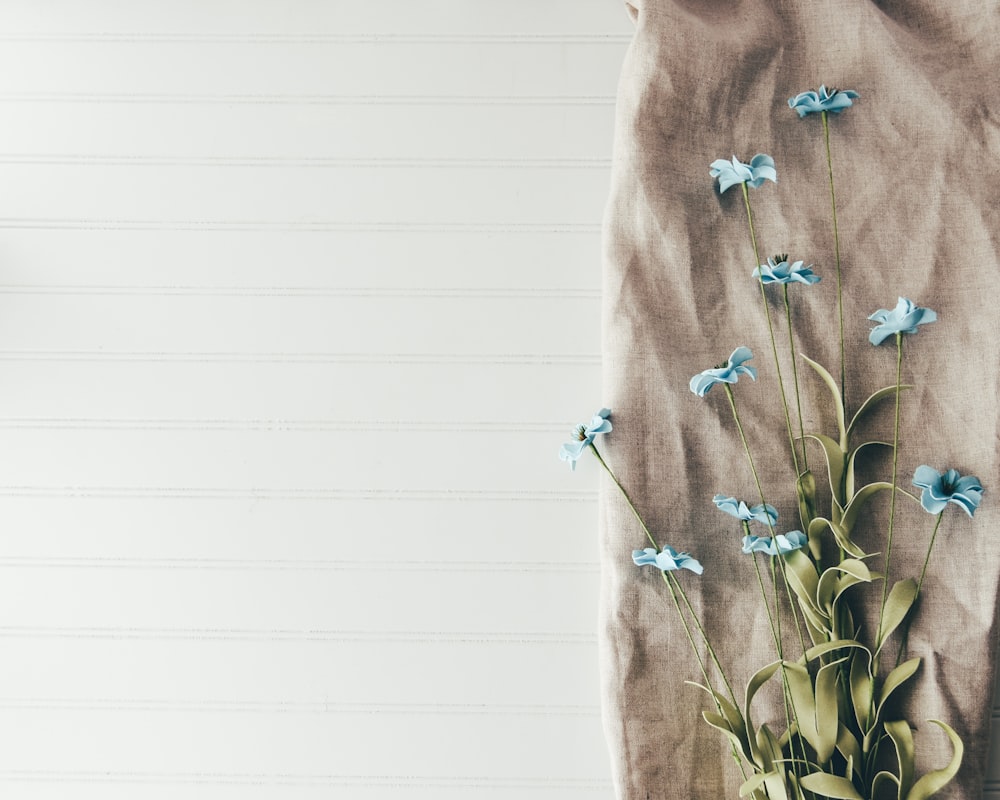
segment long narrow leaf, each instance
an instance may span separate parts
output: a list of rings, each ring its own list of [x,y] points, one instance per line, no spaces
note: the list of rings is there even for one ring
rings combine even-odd
[[[803,788],[820,795],[837,800],[865,800],[851,781],[842,777],[825,773],[813,773],[800,778]]]
[[[882,400],[895,395],[896,390],[896,386],[892,385],[876,391],[863,402],[847,427],[848,436],[860,421],[876,404]],[[913,385],[900,385],[899,390],[906,390],[914,388]]]
[[[846,450],[847,434],[845,424],[842,396],[835,380],[826,369],[816,362],[803,355],[803,357],[817,373],[827,386],[833,396],[838,430],[841,443],[845,446],[842,448]]]
[[[846,497],[854,497],[856,489],[856,465],[857,457],[861,451],[870,446],[885,446],[892,447],[891,443],[879,441],[867,441],[854,448],[849,454],[847,458],[844,479],[844,485]]]
[[[921,662],[921,658],[913,658],[901,664],[892,670],[885,680],[878,695],[878,706],[880,710],[884,707],[892,694],[902,685],[914,675],[919,667]]]
[[[905,800],[913,784],[915,759],[915,749],[911,731],[908,723],[904,719],[885,723],[884,727],[895,747],[899,768],[898,795],[900,800]]]
[[[841,448],[839,443],[830,437],[823,434],[808,434],[807,437],[817,441],[822,447],[824,452],[832,495],[835,502],[842,509],[849,495],[845,495],[843,483],[843,479],[847,455]]]
[[[940,721],[931,719],[930,721],[943,729],[951,741],[953,748],[953,757],[946,767],[926,774],[917,781],[908,793],[905,800],[925,800],[942,788],[954,778],[960,768],[964,753],[964,746],[961,739],[952,728]]]
[[[880,651],[886,640],[891,634],[904,620],[916,598],[917,586],[913,579],[907,578],[894,584],[887,597],[882,617],[882,622],[876,640],[876,654]]]
[[[859,489],[852,497],[845,508],[841,523],[842,527],[850,534],[861,510],[870,498],[879,492],[893,489],[892,483],[886,482],[873,482]]]

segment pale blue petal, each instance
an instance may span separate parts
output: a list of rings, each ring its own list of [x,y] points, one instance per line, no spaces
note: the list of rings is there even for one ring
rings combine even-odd
[[[733,351],[728,360],[728,363],[730,367],[738,366],[753,358],[752,350],[745,346],[740,346]]]
[[[655,548],[646,548],[642,550],[633,550],[632,555],[634,563],[638,566],[642,566],[649,565],[656,566],[656,560],[657,552]]]
[[[939,514],[947,507],[947,501],[934,498],[929,489],[924,489],[921,495],[920,502],[925,511],[932,514]]]
[[[940,481],[941,475],[938,471],[927,465],[921,465],[915,470],[912,483],[919,488],[927,488]]]

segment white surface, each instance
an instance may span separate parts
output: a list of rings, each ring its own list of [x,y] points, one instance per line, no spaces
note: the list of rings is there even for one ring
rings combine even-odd
[[[16,798],[606,798],[611,790],[599,716],[596,647],[596,471],[571,472],[554,457],[570,426],[599,405],[599,225],[607,190],[615,84],[631,26],[618,4],[604,0],[485,2],[35,2],[0,4],[0,177],[0,521],[0,789]]]
[[[587,463],[574,476],[554,456],[569,427],[599,405],[599,226],[607,188],[615,85],[631,26],[616,0],[310,2],[20,2],[0,4],[0,176],[0,579],[0,789],[16,798],[485,798],[594,800],[612,795],[599,717],[596,648],[596,471]]]

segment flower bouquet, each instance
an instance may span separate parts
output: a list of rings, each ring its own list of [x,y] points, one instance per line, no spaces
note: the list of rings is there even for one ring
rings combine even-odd
[[[589,450],[622,495],[647,541],[633,552],[634,564],[661,572],[664,600],[678,616],[699,668],[692,684],[705,692],[704,721],[719,732],[743,779],[737,794],[757,800],[809,800],[820,797],[848,800],[922,800],[939,792],[959,772],[964,744],[946,720],[931,720],[952,745],[949,762],[918,776],[913,726],[900,714],[901,700],[912,690],[922,659],[907,656],[907,637],[915,619],[936,539],[951,505],[973,517],[984,491],[977,477],[921,464],[909,477],[899,473],[900,425],[904,393],[913,387],[903,383],[904,342],[938,319],[935,312],[900,296],[895,306],[871,313],[870,345],[895,345],[895,379],[851,409],[847,403],[844,295],[829,118],[853,106],[858,93],[821,88],[789,99],[789,106],[802,118],[820,118],[828,177],[836,286],[840,362],[832,371],[798,351],[793,327],[792,298],[820,281],[812,266],[783,254],[760,258],[750,192],[778,179],[773,158],[760,153],[748,161],[718,159],[709,166],[721,193],[740,187],[754,261],[752,293],[763,303],[781,418],[779,425],[793,472],[787,476],[790,502],[799,517],[789,525],[782,520],[763,487],[787,478],[760,474],[741,418],[736,388],[740,378],[759,379],[750,346],[736,346],[726,361],[689,378],[691,393],[714,403],[721,392],[756,491],[749,499],[718,492],[706,498],[738,529],[753,578],[746,583],[764,606],[774,657],[755,671],[740,694],[728,678],[723,644],[711,639],[685,589],[685,582],[706,572],[696,555],[666,544],[654,534],[595,443],[613,430],[610,410],[602,409],[561,448],[560,457],[572,466]],[[897,507],[901,503],[919,504],[929,516],[927,547],[919,576],[896,576],[892,559]],[[801,397],[810,388],[826,399],[834,425],[828,431],[806,431]],[[861,541],[880,541],[877,551],[867,552],[854,533],[879,523],[869,505],[878,495],[887,497],[888,513],[884,527]],[[859,441],[862,422],[880,416],[891,437]],[[881,480],[861,481],[882,451],[891,459],[890,474]],[[791,376],[782,375],[779,348],[790,349]],[[672,544],[692,548],[671,532]]]

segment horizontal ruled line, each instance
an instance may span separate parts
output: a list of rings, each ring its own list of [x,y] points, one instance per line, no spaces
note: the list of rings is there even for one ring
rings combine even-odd
[[[597,563],[577,562],[433,561],[409,560],[400,565],[369,560],[244,559],[186,558],[74,557],[30,557],[0,556],[0,568],[59,569],[93,569],[229,571],[316,571],[439,572],[454,573],[458,572],[572,574],[595,573],[599,571]]]
[[[150,628],[128,627],[96,627],[0,626],[0,638],[55,639],[147,640],[240,641],[357,643],[388,643],[542,645],[550,644],[567,645],[596,645],[596,636],[592,634],[570,633],[466,631],[460,632],[432,631],[387,631],[307,629]]]
[[[597,491],[539,491],[383,489],[340,490],[336,489],[249,489],[158,487],[44,486],[11,486],[0,486],[0,497],[41,498],[160,499],[193,500],[197,499],[250,501],[291,500],[311,501],[452,502],[597,502]]]
[[[0,154],[0,165],[19,165],[159,167],[226,167],[366,169],[379,168],[414,169],[507,169],[516,168],[539,169],[609,169],[612,163],[610,158],[538,158],[440,157],[436,158],[406,157],[291,157],[269,156],[189,156],[133,155],[51,154],[9,154]]]
[[[599,234],[602,229],[599,223],[580,223],[560,222],[460,223],[456,222],[426,223],[315,221],[223,220],[146,220],[124,219],[48,218],[8,218],[0,218],[0,229],[85,230],[266,232],[369,233],[448,233],[452,234],[481,233],[512,234],[516,233]]]
[[[358,420],[248,419],[216,418],[212,419],[63,417],[39,418],[22,417],[18,418],[0,418],[0,429],[121,430],[158,431],[162,430],[225,431],[359,432],[368,433],[487,433],[509,435],[512,431],[551,434],[555,432],[568,432],[573,426],[565,422],[493,421],[450,422],[407,420]]]
[[[365,299],[540,299],[597,300],[602,296],[599,289],[570,289],[462,287],[449,288],[405,287],[335,287],[311,286],[227,286],[167,285],[151,286],[121,285],[9,285],[0,285],[0,294],[23,295],[178,296],[269,297],[287,297]]]
[[[502,366],[508,365],[529,366],[597,366],[602,362],[599,354],[485,354],[357,353],[278,353],[200,352],[140,352],[91,350],[69,351],[41,350],[0,350],[0,361],[138,362],[252,363],[285,363],[429,365]]]
[[[240,701],[206,700],[202,701],[104,698],[0,698],[0,708],[10,710],[95,711],[134,712],[222,713],[315,714],[398,715],[402,716],[425,715],[443,716],[454,715],[593,717],[600,714],[599,706],[524,704],[519,705],[456,703],[375,703],[320,701]]]
[[[25,770],[0,770],[0,781],[60,783],[157,784],[174,785],[264,785],[352,787],[362,788],[385,787],[404,789],[480,789],[590,790],[611,791],[611,782],[603,779],[571,778],[533,778],[470,776],[354,775],[281,773],[240,773],[184,772],[169,773],[99,770],[89,771]]]
[[[614,106],[614,95],[411,95],[367,94],[234,94],[215,93],[195,94],[169,93],[116,93],[4,92],[0,94],[0,103],[130,104],[173,105],[348,106],[547,106]]]
[[[627,34],[592,33],[539,33],[517,32],[487,34],[469,33],[439,34],[409,33],[349,33],[333,34],[297,33],[191,33],[181,32],[160,34],[140,32],[48,33],[33,33],[0,34],[0,42],[13,43],[72,43],[211,44],[286,45],[366,44],[377,45],[413,44],[627,44],[632,37]]]

